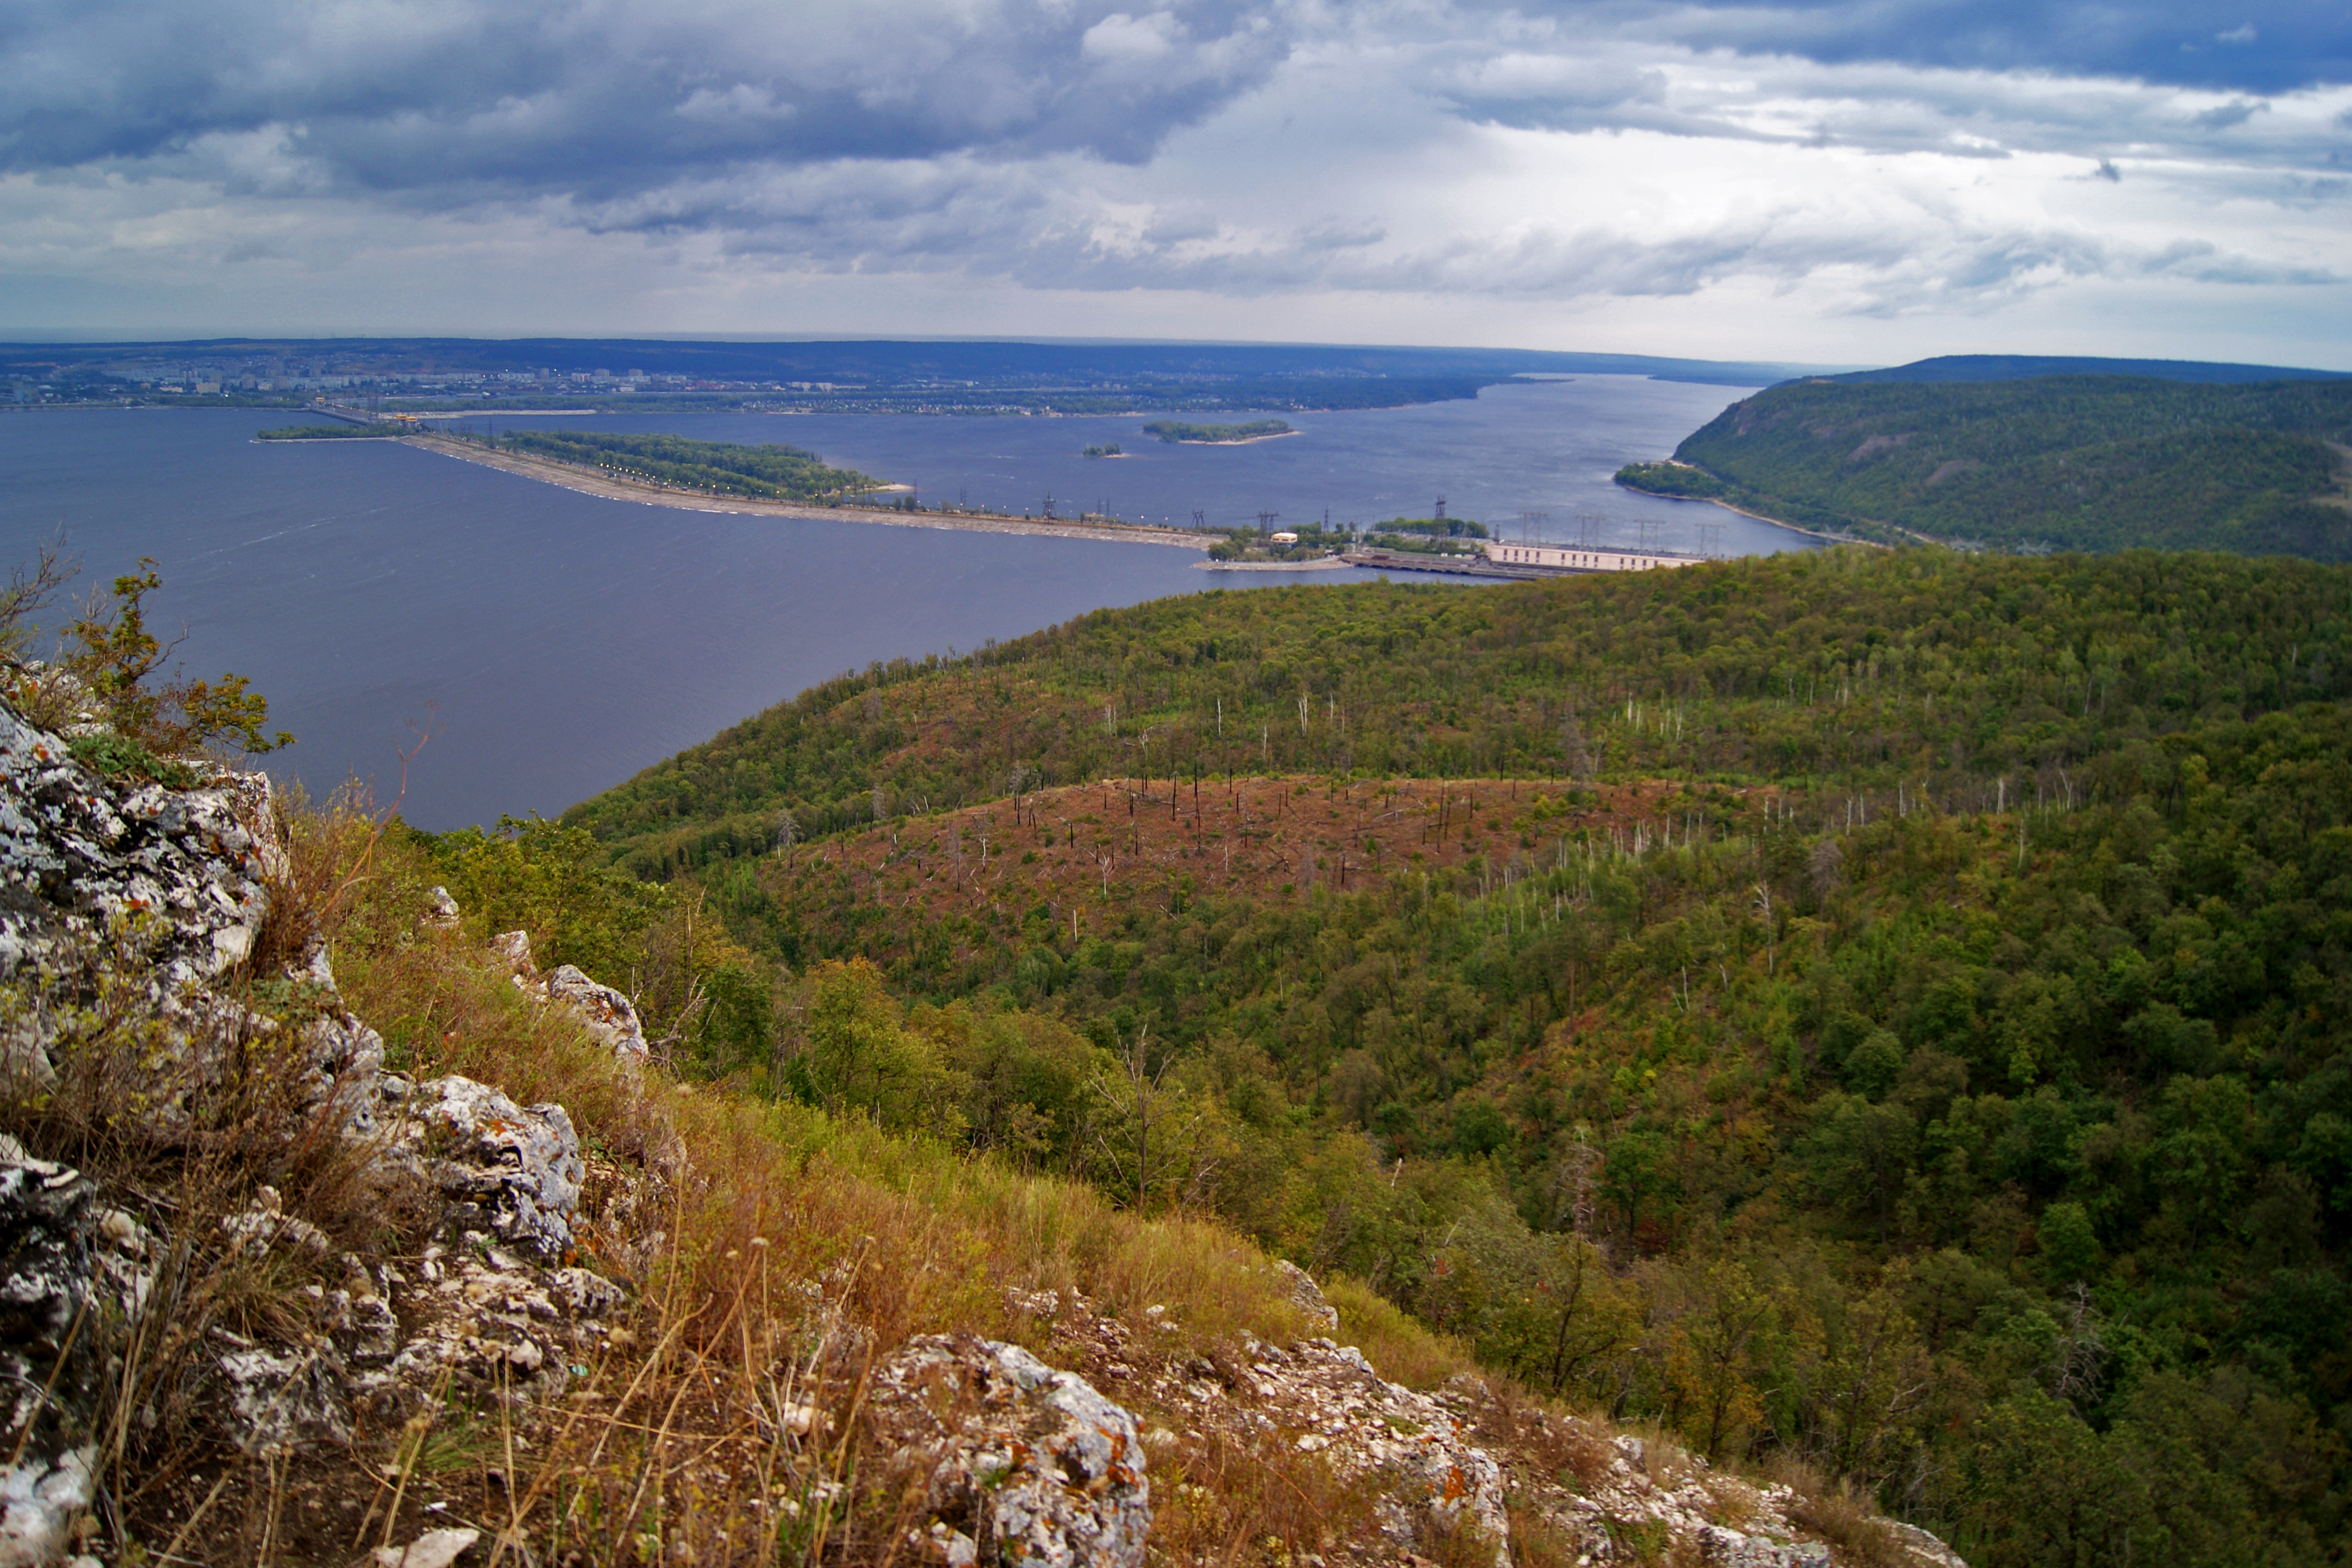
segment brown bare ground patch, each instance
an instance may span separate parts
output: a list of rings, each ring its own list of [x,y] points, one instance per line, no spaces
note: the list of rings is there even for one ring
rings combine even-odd
[[[847,898],[933,920],[1017,918],[1041,904],[1059,930],[1085,935],[1090,920],[1143,899],[1167,908],[1171,900],[1225,894],[1258,899],[1293,898],[1307,888],[1358,891],[1393,875],[1503,865],[1517,857],[1531,866],[1554,864],[1564,838],[1661,833],[1685,784],[1660,780],[1592,788],[1502,779],[1350,782],[1294,776],[1243,779],[1109,780],[909,818],[820,842],[762,863],[761,884],[786,907],[820,908]]]

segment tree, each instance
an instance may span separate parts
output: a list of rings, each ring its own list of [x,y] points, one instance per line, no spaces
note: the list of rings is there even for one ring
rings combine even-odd
[[[1203,1111],[1181,1085],[1167,1081],[1176,1056],[1171,1051],[1151,1052],[1148,1024],[1118,1047],[1117,1069],[1097,1072],[1091,1086],[1102,1111],[1096,1121],[1096,1142],[1109,1186],[1139,1212],[1148,1207],[1154,1193],[1181,1187],[1177,1195],[1198,1187],[1209,1173],[1197,1157]]]
[[[1745,1452],[1750,1434],[1764,1411],[1751,1375],[1756,1367],[1759,1341],[1770,1320],[1771,1303],[1745,1266],[1733,1260],[1710,1264],[1700,1279],[1694,1302],[1666,1328],[1664,1363],[1672,1420],[1714,1461],[1728,1450]]]
[[[215,682],[183,679],[152,683],[179,641],[164,643],[147,628],[145,597],[163,584],[152,558],[141,558],[139,572],[116,576],[106,597],[93,594],[76,620],[67,626],[60,664],[102,704],[109,721],[123,741],[167,757],[202,752],[228,742],[244,754],[264,753],[293,742],[290,732],[265,733],[268,705],[243,676],[225,674]],[[0,595],[0,647],[23,616],[44,601],[61,581],[59,564],[46,553],[30,579],[18,575]]]
[[[1930,1363],[1911,1321],[1889,1289],[1881,1286],[1855,1301],[1832,1293],[1824,1311],[1801,1313],[1794,1331],[1796,1380],[1812,1447],[1833,1473],[1881,1479],[1889,1472],[1894,1440],[1905,1431],[1931,1388]]]
[[[898,1004],[888,995],[879,973],[863,960],[821,964],[808,975],[802,1000],[801,1037],[796,1055],[787,1061],[785,1077],[806,1097],[835,1112],[854,1110],[870,1114],[885,1127],[952,1136],[962,1131],[956,1086],[930,1040],[906,1026]]]

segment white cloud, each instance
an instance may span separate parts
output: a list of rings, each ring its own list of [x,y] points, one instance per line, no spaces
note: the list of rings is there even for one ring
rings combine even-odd
[[[1,42],[0,296],[42,302],[20,327],[159,325],[146,311],[181,312],[190,330],[743,331],[1024,331],[1465,341],[1865,361],[1940,347],[2107,348],[2352,363],[2352,293],[2337,258],[2352,183],[2352,88],[2256,90],[2049,69],[2011,70],[1689,42],[1690,11],[1489,12],[1434,0],[1197,0],[1177,10],[1107,9],[1108,0],[889,0],[861,5],[655,7],[625,0],[568,10],[482,13],[450,0],[396,12],[252,10],[279,31],[225,52],[209,32],[107,21],[52,30],[47,70]]]
[[[1180,26],[1171,14],[1162,10],[1139,18],[1122,13],[1114,13],[1089,27],[1082,37],[1081,52],[1087,59],[1127,65],[1160,60],[1173,52]]]

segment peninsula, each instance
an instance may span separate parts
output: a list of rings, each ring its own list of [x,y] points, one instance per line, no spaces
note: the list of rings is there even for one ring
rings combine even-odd
[[[503,436],[495,446],[453,435],[418,430],[401,437],[403,444],[591,495],[686,510],[823,519],[954,531],[1037,535],[1152,544],[1200,551],[1220,542],[1221,535],[1126,523],[1088,513],[1071,520],[1026,518],[965,509],[923,508],[909,494],[888,505],[866,504],[861,498],[875,491],[850,491],[835,500],[802,500],[688,488],[638,471],[510,447]]]

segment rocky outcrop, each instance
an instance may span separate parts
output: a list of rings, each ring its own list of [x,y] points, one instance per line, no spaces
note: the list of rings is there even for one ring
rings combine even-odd
[[[444,1201],[443,1223],[455,1233],[478,1232],[551,1261],[564,1259],[573,1245],[569,1218],[577,1205],[584,1173],[578,1136],[563,1106],[548,1102],[522,1108],[499,1090],[453,1074],[418,1085],[412,1091],[397,1081],[388,1086],[400,1110],[389,1153],[426,1178]]]
[[[268,880],[283,868],[271,829],[269,785],[258,775],[222,774],[201,789],[173,790],[152,784],[120,789],[75,761],[68,743],[0,704],[0,977],[21,987],[23,1001],[6,1023],[7,1064],[41,1080],[52,1071],[46,1047],[87,955],[103,947],[122,969],[141,975],[152,1004],[173,1015],[192,1005],[194,989],[248,957],[269,908]]]
[[[89,1003],[101,987],[93,965],[104,965],[110,1013],[141,1007],[152,1016],[166,1050],[150,1053],[145,1113],[160,1127],[184,1120],[192,1098],[204,1093],[221,1070],[224,1041],[276,1033],[282,1026],[219,995],[213,984],[254,956],[271,907],[270,885],[287,870],[267,776],[204,768],[199,786],[179,790],[151,783],[119,785],[75,760],[70,745],[0,704],[0,981],[9,984],[11,1005],[0,1014],[0,1066],[46,1083],[55,1075],[52,1054],[94,1024]],[[361,1131],[371,1126],[383,1041],[336,1003],[323,952],[312,952],[287,976],[316,999],[303,1026],[303,1092],[311,1106],[341,1100],[344,1116]]]
[[[92,1313],[103,1311],[91,1250],[95,1187],[76,1172],[57,1164],[24,1159],[19,1156],[0,1162],[0,1377],[6,1384],[7,1424],[0,1437],[11,1458],[0,1470],[0,1568],[23,1568],[52,1562],[64,1555],[74,1523],[93,1500],[95,1448],[91,1436],[100,1365]]]
[[[270,787],[263,775],[223,773],[197,789],[174,790],[151,784],[120,790],[74,760],[68,744],[0,705],[0,977],[11,976],[67,947],[81,947],[100,934],[127,945],[152,967],[162,988],[213,977],[249,954],[269,904],[266,883],[283,868],[271,824]]]
[[[594,1357],[623,1290],[573,1262],[585,1166],[576,1131],[561,1105],[520,1105],[495,1089],[455,1075],[415,1084],[384,1071],[382,1038],[342,1005],[326,954],[315,946],[278,975],[253,976],[273,999],[270,1016],[252,1011],[226,982],[258,958],[276,885],[287,868],[265,779],[202,770],[195,788],[116,784],[0,702],[0,1064],[21,1085],[51,1083],[82,1041],[137,1039],[140,1048],[109,1058],[137,1124],[124,1128],[166,1152],[200,1134],[203,1100],[257,1041],[291,1037],[299,1047],[285,1063],[294,1125],[338,1135],[380,1189],[422,1199],[437,1241],[396,1264],[344,1252],[267,1186],[191,1236],[179,1208],[110,1194],[79,1172],[37,1160],[0,1134],[0,1371],[12,1423],[0,1438],[0,1568],[59,1562],[94,1494],[92,1436],[110,1351],[148,1308],[154,1268],[165,1248],[266,1265],[282,1258],[297,1286],[248,1337],[218,1325],[197,1331],[190,1385],[234,1446],[256,1456],[347,1444],[370,1410],[391,1418],[457,1389],[478,1396],[536,1397]],[[558,970],[542,993],[580,1009],[591,1027],[643,1044],[633,1008],[574,971]],[[459,1531],[430,1532],[397,1554],[408,1564],[447,1563]],[[455,919],[445,898],[427,919]]]
[[[1334,1538],[1318,1550],[1326,1564],[1393,1563],[1474,1552],[1506,1568],[1512,1560],[1512,1517],[1535,1521],[1572,1560],[1597,1564],[1627,1561],[1623,1542],[1648,1542],[1644,1558],[1738,1568],[1829,1568],[1832,1551],[1794,1521],[1800,1500],[1787,1487],[1759,1485],[1597,1425],[1514,1401],[1470,1377],[1434,1391],[1412,1390],[1384,1379],[1358,1350],[1321,1336],[1281,1346],[1244,1340],[1242,1357],[1161,1352],[1154,1342],[1173,1327],[1158,1309],[1144,1310],[1141,1332],[1069,1292],[1013,1290],[1007,1305],[1038,1323],[1057,1358],[1080,1369],[1093,1386],[1168,1424],[1147,1433],[1147,1444],[1171,1447],[1213,1443],[1232,1453],[1285,1452],[1327,1468],[1349,1494],[1370,1498],[1377,1541]],[[1966,1568],[1943,1544],[1923,1531],[1888,1524],[1878,1560],[1926,1568]],[[1283,1286],[1305,1310],[1321,1298],[1305,1274],[1276,1265]]]
[[[542,975],[534,963],[528,931],[514,931],[494,937],[491,945],[509,964],[518,985],[541,1000],[568,1007],[584,1023],[593,1035],[611,1047],[618,1058],[635,1061],[647,1060],[651,1052],[633,1002],[619,990],[594,981],[576,966],[566,963]]]
[[[979,1561],[1012,1568],[1138,1568],[1152,1516],[1144,1451],[1133,1416],[1074,1373],[1054,1369],[1016,1345],[965,1335],[932,1335],[910,1341],[877,1367],[869,1405],[883,1453],[920,1496],[927,1519],[909,1542],[949,1568],[971,1568]]]
[[[1273,1267],[1286,1283],[1290,1300],[1299,1308],[1312,1324],[1328,1333],[1335,1331],[1340,1327],[1339,1314],[1328,1301],[1315,1280],[1306,1271],[1286,1259],[1277,1259]]]
[[[1250,1342],[1244,1387],[1297,1450],[1321,1453],[1342,1479],[1370,1483],[1381,1490],[1380,1513],[1385,1531],[1400,1551],[1413,1551],[1428,1532],[1452,1536],[1466,1529],[1494,1549],[1497,1564],[1508,1568],[1508,1527],[1502,1468],[1490,1454],[1467,1440],[1458,1415],[1435,1398],[1382,1379],[1358,1349],[1320,1337],[1285,1347]]]

